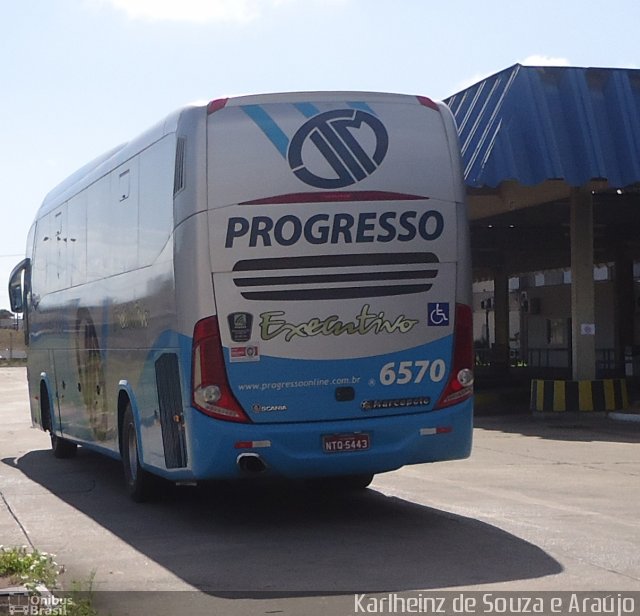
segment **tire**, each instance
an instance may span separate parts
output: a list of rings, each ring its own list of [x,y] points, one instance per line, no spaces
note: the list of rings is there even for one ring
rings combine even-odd
[[[124,415],[122,429],[121,451],[126,489],[129,495],[135,502],[144,502],[150,500],[155,496],[156,490],[156,486],[155,477],[141,467],[139,459],[138,444],[138,437],[131,405],[128,402]]]
[[[53,426],[53,419],[51,411],[49,393],[47,387],[42,383],[40,388],[41,410],[42,425],[44,429],[49,431],[50,435],[52,453],[56,458],[61,459],[74,458],[77,452],[77,444],[58,436],[54,433]]]
[[[77,452],[77,444],[55,435],[52,430],[50,434],[51,442],[51,446],[54,457],[61,459],[74,458]]]
[[[329,477],[309,480],[307,484],[314,489],[318,489],[322,491],[339,493],[340,492],[353,492],[366,489],[371,483],[375,474],[357,474],[352,475]]]

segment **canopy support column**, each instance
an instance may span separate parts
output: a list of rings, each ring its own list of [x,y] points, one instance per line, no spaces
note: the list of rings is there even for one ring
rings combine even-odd
[[[571,193],[570,202],[571,277],[572,356],[573,380],[594,380],[596,375],[595,328],[595,292],[593,271],[594,265],[593,202],[591,191],[584,188],[574,188]]]
[[[494,314],[495,342],[492,357],[492,363],[496,371],[505,372],[509,369],[509,278],[504,266],[494,270]]]

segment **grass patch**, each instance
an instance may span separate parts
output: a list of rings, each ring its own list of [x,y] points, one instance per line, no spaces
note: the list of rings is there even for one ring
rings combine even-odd
[[[56,563],[53,555],[35,550],[30,551],[25,547],[6,548],[0,546],[0,586],[7,586],[20,585],[25,587],[31,597],[42,595],[40,590],[43,586],[58,597],[55,591],[59,591],[58,577],[63,573],[64,568]],[[98,616],[92,605],[92,588],[94,573],[89,578],[87,585],[73,581],[71,593],[61,593],[62,597],[55,604],[62,609],[65,616]],[[52,608],[52,600],[43,597],[40,605],[43,614],[47,612],[47,608]],[[20,602],[33,608],[36,604],[31,598]]]
[[[26,547],[14,548],[4,548],[0,548],[0,578],[6,578],[10,584],[20,584],[35,592],[37,585],[44,585],[51,589],[56,586],[58,577],[63,570],[54,560],[52,555],[34,550],[29,552]]]
[[[27,365],[27,358],[21,359],[0,359],[0,367],[23,367]]]

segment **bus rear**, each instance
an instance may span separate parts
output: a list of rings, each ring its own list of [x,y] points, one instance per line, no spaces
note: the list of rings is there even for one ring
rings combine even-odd
[[[467,457],[470,451],[472,427],[472,331],[468,234],[456,131],[448,109],[427,99],[402,95],[325,93],[246,97],[211,102],[207,122],[207,176],[210,259],[215,310],[198,322],[194,328],[192,382],[195,433],[208,432],[210,436],[192,441],[203,450],[192,458],[195,474],[222,476],[245,472],[263,472],[292,477],[366,476],[411,464]]]

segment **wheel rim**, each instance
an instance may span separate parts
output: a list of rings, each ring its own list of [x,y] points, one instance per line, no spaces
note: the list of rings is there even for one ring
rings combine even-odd
[[[132,481],[135,482],[137,478],[137,445],[135,431],[133,428],[128,431],[128,441],[127,445],[128,451],[128,461],[129,471]]]

